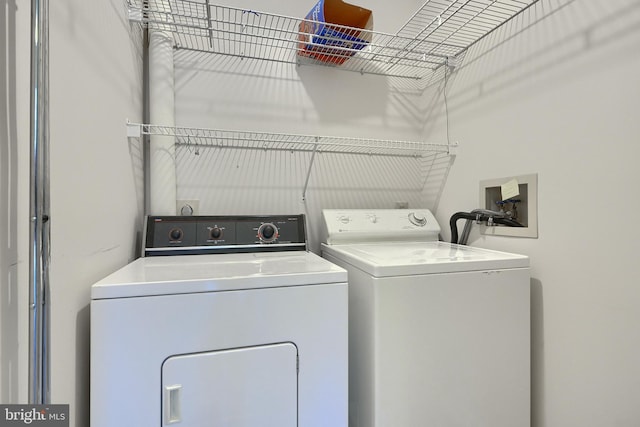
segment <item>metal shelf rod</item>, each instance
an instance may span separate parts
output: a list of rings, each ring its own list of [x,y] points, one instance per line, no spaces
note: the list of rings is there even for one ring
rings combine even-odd
[[[176,142],[176,146],[185,147],[191,147],[215,149],[229,149],[242,150],[265,151],[296,152],[308,152],[324,154],[355,155],[365,155],[377,157],[400,158],[419,158],[424,157],[429,154],[434,154],[438,153],[443,154],[449,154],[446,149],[436,151],[436,150],[421,154],[415,153],[407,153],[403,154],[399,153],[376,152],[375,150],[370,150],[366,152],[362,151],[345,151],[325,149],[319,149],[314,150],[313,147],[303,149],[299,148],[277,147],[259,147],[243,146],[217,145],[213,145],[197,143]]]
[[[316,141],[309,164],[303,189],[302,196],[302,201],[306,201],[306,194],[310,177],[314,162],[317,151],[318,144]]]

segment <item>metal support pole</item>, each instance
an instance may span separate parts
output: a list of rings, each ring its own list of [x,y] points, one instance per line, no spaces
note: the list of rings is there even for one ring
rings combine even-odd
[[[48,53],[48,0],[31,0],[31,80],[30,121],[31,168],[30,185],[30,274],[29,367],[29,401],[33,404],[46,404],[50,401],[48,308],[47,304],[49,281],[48,273],[49,264],[49,157],[48,70],[49,66]]]

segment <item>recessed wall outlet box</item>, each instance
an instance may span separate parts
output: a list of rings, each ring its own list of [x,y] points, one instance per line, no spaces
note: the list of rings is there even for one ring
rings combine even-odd
[[[176,211],[177,215],[187,216],[198,215],[199,213],[199,200],[176,200]]]
[[[395,209],[408,209],[409,207],[409,203],[406,201],[396,201],[395,204]]]
[[[505,212],[524,227],[514,227],[499,225],[493,225],[489,226],[484,223],[480,225],[480,232],[485,235],[508,236],[534,238],[538,238],[537,203],[537,174],[523,175],[503,178],[484,180],[480,182],[480,197],[479,206],[483,209]]]

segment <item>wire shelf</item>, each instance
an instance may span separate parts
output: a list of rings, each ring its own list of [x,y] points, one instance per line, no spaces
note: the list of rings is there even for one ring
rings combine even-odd
[[[128,123],[128,136],[133,137],[139,137],[143,135],[173,136],[177,146],[216,148],[227,148],[259,150],[353,154],[394,157],[413,157],[418,158],[430,156],[436,153],[454,155],[458,143],[444,144],[408,141],[369,139],[342,137],[286,134],[259,132],[163,126],[157,125]]]
[[[302,191],[302,200],[305,200],[314,161],[317,153],[328,153],[344,155],[361,155],[416,159],[418,161],[434,162],[438,158],[448,157],[452,162],[457,153],[458,143],[442,144],[411,141],[371,139],[341,137],[271,133],[265,132],[242,131],[166,126],[147,124],[127,123],[127,137],[139,138],[143,136],[163,136],[175,138],[175,146],[194,148],[194,153],[198,154],[200,148],[257,150],[268,151],[310,152],[310,159]]]
[[[331,29],[344,34],[339,38],[312,34],[306,29],[320,23],[297,18],[212,4],[207,0],[129,0],[130,19],[141,23],[155,30],[172,32],[176,48],[240,57],[294,64],[313,63],[363,73],[415,79],[427,78],[445,64],[451,64],[471,46],[538,0],[428,0],[395,35],[331,24]],[[366,41],[361,43],[344,43],[345,37],[351,40]]]

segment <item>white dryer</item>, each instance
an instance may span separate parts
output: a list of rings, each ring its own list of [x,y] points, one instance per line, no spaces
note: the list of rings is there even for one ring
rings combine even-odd
[[[303,215],[277,217],[149,217],[145,249],[146,255],[93,285],[91,308],[91,427],[136,427],[178,425],[182,427],[200,427],[208,425],[235,427],[319,427],[347,425],[347,275],[344,270],[306,250]]]
[[[349,290],[349,376],[350,427],[422,427],[426,426],[485,427],[530,427],[530,294],[529,259],[525,256],[461,246],[437,241],[440,228],[429,210],[324,210],[323,215],[327,231],[327,243],[322,245],[322,256],[348,270]]]

